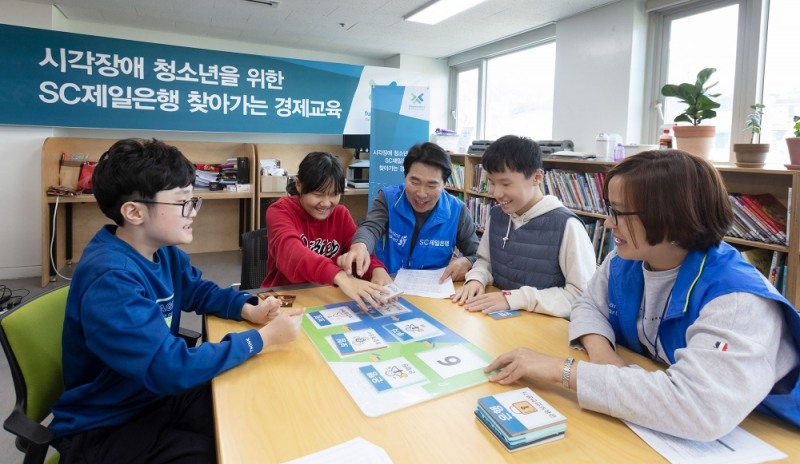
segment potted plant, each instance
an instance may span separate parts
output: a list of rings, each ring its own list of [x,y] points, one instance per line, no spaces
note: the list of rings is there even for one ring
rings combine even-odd
[[[794,123],[793,128],[794,137],[790,137],[786,138],[791,164],[787,166],[793,169],[800,169],[800,116],[796,115],[792,118]]]
[[[714,125],[702,125],[701,122],[716,117],[716,110],[721,105],[712,99],[719,97],[720,93],[712,94],[708,91],[718,83],[707,84],[711,75],[716,72],[716,68],[705,68],[698,73],[695,83],[667,84],[661,88],[661,94],[666,97],[675,97],[687,105],[686,109],[675,118],[674,122],[687,122],[691,125],[675,125],[674,132],[677,148],[702,157],[709,157],[713,144],[716,131]]]
[[[760,143],[761,126],[765,105],[757,103],[749,107],[754,111],[747,116],[747,123],[745,129],[751,129],[750,143],[733,144],[733,150],[735,154],[737,165],[743,167],[759,167],[763,166],[769,149],[769,144],[764,144]]]

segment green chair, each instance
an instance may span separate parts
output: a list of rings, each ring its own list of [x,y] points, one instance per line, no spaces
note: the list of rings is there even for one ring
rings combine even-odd
[[[13,410],[3,425],[6,430],[17,436],[16,443],[18,449],[25,453],[24,464],[40,464],[44,462],[53,434],[42,422],[50,415],[51,407],[63,392],[62,355],[62,333],[69,287],[65,286],[44,294],[7,312],[0,316],[0,342],[7,357],[16,393],[16,402]],[[55,452],[46,462],[57,463],[60,456]]]

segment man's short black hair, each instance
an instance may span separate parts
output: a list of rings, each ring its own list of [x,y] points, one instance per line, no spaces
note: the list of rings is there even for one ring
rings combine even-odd
[[[443,182],[446,182],[450,176],[452,171],[451,159],[445,150],[436,144],[431,142],[427,142],[420,144],[415,144],[408,152],[404,160],[404,176],[407,176],[413,163],[418,162],[437,168],[441,169]]]
[[[124,139],[115,143],[101,156],[92,176],[92,187],[97,203],[104,214],[118,225],[125,225],[120,210],[125,202],[138,199],[152,200],[159,191],[186,187],[194,183],[196,167],[175,147],[158,140]]]
[[[533,174],[543,166],[541,150],[538,144],[530,138],[513,135],[506,135],[491,143],[482,156],[481,164],[487,173],[494,173],[503,171],[518,172],[522,173],[526,178],[530,178]]]

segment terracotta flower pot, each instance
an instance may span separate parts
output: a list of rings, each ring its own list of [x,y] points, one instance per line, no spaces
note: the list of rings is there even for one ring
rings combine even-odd
[[[800,137],[791,137],[785,139],[787,144],[788,149],[790,158],[790,164],[795,166],[800,165]]]
[[[702,125],[694,126],[683,126],[677,125],[673,127],[676,144],[676,148],[701,157],[709,159],[713,148],[716,130],[716,126],[706,126]]]
[[[737,166],[744,167],[763,167],[765,163],[766,157],[769,151],[769,144],[751,144],[734,144],[733,149]]]

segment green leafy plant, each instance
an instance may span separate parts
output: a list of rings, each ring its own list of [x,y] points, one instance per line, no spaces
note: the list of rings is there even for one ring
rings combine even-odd
[[[800,116],[796,115],[793,118],[794,124],[793,129],[795,138],[796,137],[800,137]]]
[[[716,68],[705,68],[699,72],[695,83],[683,83],[678,85],[670,84],[664,85],[661,89],[661,94],[666,97],[673,97],[677,98],[682,102],[689,106],[673,120],[676,122],[689,122],[693,125],[697,126],[704,120],[716,117],[716,109],[720,107],[719,103],[712,99],[722,95],[718,93],[714,94],[709,93],[710,89],[719,83],[716,82],[707,86],[707,83],[711,75],[716,72]]]
[[[750,129],[751,131],[750,143],[760,143],[761,125],[762,124],[763,112],[765,105],[757,103],[749,107],[754,111],[747,116],[747,122],[745,130]],[[758,142],[754,142],[757,138]]]

